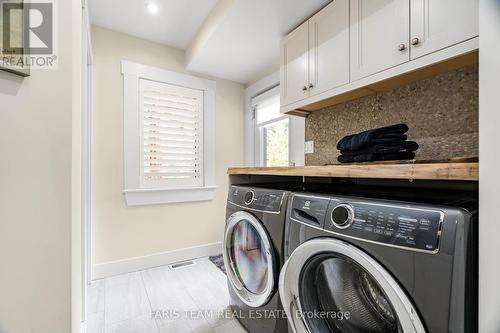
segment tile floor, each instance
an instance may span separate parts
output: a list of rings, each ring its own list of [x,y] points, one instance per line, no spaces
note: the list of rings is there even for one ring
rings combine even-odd
[[[228,307],[229,297],[226,281],[226,276],[206,258],[195,259],[195,265],[172,270],[168,266],[164,266],[94,281],[90,285],[88,295],[88,305],[87,333],[242,333],[246,332],[236,320],[218,315]],[[176,315],[182,317],[175,320]]]

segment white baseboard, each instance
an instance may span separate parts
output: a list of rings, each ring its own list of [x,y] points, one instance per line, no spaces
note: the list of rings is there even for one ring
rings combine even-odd
[[[98,264],[93,265],[92,276],[92,280],[100,279],[108,277],[147,269],[160,266],[173,264],[181,261],[214,255],[222,253],[222,246],[221,242],[214,243],[197,246],[143,256]]]

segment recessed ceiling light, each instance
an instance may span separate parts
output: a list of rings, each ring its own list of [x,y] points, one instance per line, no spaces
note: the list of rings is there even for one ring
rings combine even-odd
[[[152,14],[157,14],[159,9],[157,4],[151,1],[149,1],[148,3],[147,1],[146,7],[149,13],[150,12]]]

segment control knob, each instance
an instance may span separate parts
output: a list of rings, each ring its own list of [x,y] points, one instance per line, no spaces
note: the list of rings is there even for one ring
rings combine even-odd
[[[334,226],[340,229],[345,229],[347,228],[353,223],[354,219],[354,211],[353,207],[349,204],[338,204],[333,210],[331,214],[331,219]]]
[[[250,205],[254,200],[255,199],[255,195],[254,191],[249,191],[245,194],[244,198],[244,202],[246,205]]]

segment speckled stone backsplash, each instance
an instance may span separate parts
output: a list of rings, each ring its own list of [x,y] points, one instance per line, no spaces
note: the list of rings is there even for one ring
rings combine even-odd
[[[372,95],[312,112],[306,120],[306,141],[314,140],[314,154],[306,154],[306,165],[321,165],[338,163],[336,144],[345,135],[356,133],[369,129],[404,122],[410,127],[408,134],[409,140],[416,141],[420,146],[416,158],[422,160],[446,159],[460,157],[477,157],[479,148],[478,140],[478,65],[473,65],[410,84],[393,90]]]

